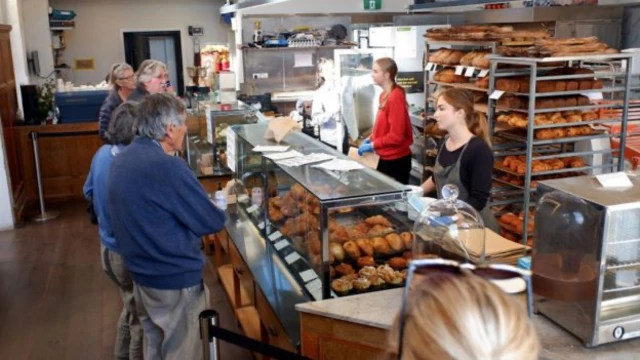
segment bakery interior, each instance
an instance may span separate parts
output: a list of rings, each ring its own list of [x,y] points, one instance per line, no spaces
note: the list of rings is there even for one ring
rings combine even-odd
[[[543,359],[633,359],[640,351],[640,250],[640,36],[640,2],[616,0],[487,1],[361,0],[253,0],[239,1],[207,0],[125,2],[121,0],[2,0],[0,10],[0,114],[2,121],[0,183],[0,249],[9,249],[16,232],[67,220],[70,204],[84,204],[82,188],[95,152],[103,144],[98,135],[98,112],[109,90],[105,77],[113,63],[127,62],[135,67],[149,56],[167,63],[171,86],[187,106],[187,132],[183,157],[213,201],[221,193],[228,218],[223,231],[202,238],[208,270],[215,278],[215,288],[229,315],[222,323],[248,338],[313,359],[372,359],[384,355],[393,320],[399,311],[410,261],[434,256],[479,264],[510,264],[532,271],[534,314]],[[324,154],[330,159],[353,160],[320,141],[308,121],[323,59],[333,60],[335,80],[340,84],[340,115],[349,131],[349,145],[357,147],[371,134],[381,89],[358,81],[371,76],[370,63],[382,57],[392,57],[399,66],[398,83],[405,89],[413,134],[410,186],[403,185],[365,165],[353,170],[321,168],[312,161],[294,165],[255,147],[285,146],[306,156]],[[487,114],[494,160],[490,207],[500,226],[499,234],[486,228],[465,210],[468,205],[436,199],[436,194],[414,195],[415,188],[432,175],[443,133],[433,120],[435,93],[451,87],[473,91],[476,110]],[[429,216],[452,204],[466,226],[461,232],[429,222]],[[303,119],[277,142],[272,125],[290,121],[293,112]],[[16,346],[0,346],[0,358],[21,358]],[[0,316],[21,306],[5,299],[0,302]],[[9,250],[0,256],[0,275],[13,261]],[[0,300],[21,289],[16,285],[0,290]],[[504,289],[524,304],[523,289]],[[34,255],[23,261],[40,261]]]

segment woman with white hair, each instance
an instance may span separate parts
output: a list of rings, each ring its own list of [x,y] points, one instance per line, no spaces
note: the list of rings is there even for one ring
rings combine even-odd
[[[141,101],[146,95],[158,93],[166,92],[165,86],[168,78],[167,73],[167,68],[165,64],[156,60],[149,59],[142,62],[136,73],[136,88],[130,96],[129,100],[134,101]]]
[[[109,123],[113,112],[118,106],[127,100],[136,87],[135,82],[135,75],[133,69],[129,64],[123,63],[118,63],[113,65],[108,77],[108,81],[112,87],[112,89],[102,104],[99,115],[99,136],[106,142],[108,141],[106,135]]]
[[[319,66],[320,76],[323,82],[320,88],[315,92],[313,100],[310,126],[319,127],[319,136],[321,141],[331,146],[344,153],[348,152],[348,144],[345,144],[346,136],[346,128],[341,120],[339,91],[337,87],[334,71],[334,62],[331,60],[323,59]]]

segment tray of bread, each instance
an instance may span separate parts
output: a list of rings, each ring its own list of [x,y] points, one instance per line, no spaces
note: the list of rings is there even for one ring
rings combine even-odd
[[[428,40],[437,41],[466,41],[470,42],[479,41],[506,41],[510,42],[523,41],[532,41],[549,38],[550,34],[544,30],[517,30],[510,26],[480,25],[463,25],[446,28],[438,28],[428,29],[424,35]]]
[[[536,81],[536,93],[540,94],[545,93],[594,90],[602,90],[604,85],[601,80],[597,80],[592,77],[590,78],[584,78],[565,80]],[[495,86],[496,90],[501,90],[506,92],[519,93],[523,95],[528,95],[530,90],[530,78],[526,76],[521,77],[507,78],[500,78],[496,80]],[[581,68],[561,68],[550,71],[543,76],[552,76],[589,75],[594,76],[593,70]]]
[[[499,175],[494,175],[493,180],[501,184],[507,184],[511,186],[521,190],[525,190],[525,182],[524,175],[522,174],[515,175],[511,173],[504,173]],[[532,190],[536,189],[539,181],[564,178],[570,177],[581,176],[585,174],[581,172],[567,172],[567,173],[547,175],[540,175],[536,176],[534,173],[535,178],[531,178],[530,187]]]
[[[524,218],[525,214],[523,210],[517,213],[509,212],[503,214],[498,218],[498,222],[501,227],[511,232],[521,235],[523,235],[524,231]],[[535,226],[535,214],[534,210],[529,212],[527,231],[528,234],[532,234]]]
[[[616,54],[620,52],[616,49],[610,48],[608,45],[602,42],[597,37],[594,36],[590,37],[568,38],[542,39],[538,39],[533,46],[528,49],[529,57],[565,57],[610,54]]]
[[[558,110],[565,108],[584,107],[590,106],[590,101],[588,97],[580,95],[575,95],[573,96],[563,96],[543,98],[539,98],[535,99],[535,110],[559,109]],[[504,109],[524,110],[528,109],[529,101],[528,97],[512,95],[513,94],[505,94],[499,98],[496,102],[497,107]]]
[[[471,66],[480,69],[489,69],[490,65],[490,62],[487,57],[491,52],[487,50],[483,50],[466,52],[460,50],[446,49],[441,49],[436,51],[430,56],[428,61],[432,63],[447,66],[454,66],[458,65],[467,66]]]
[[[533,122],[536,127],[542,127],[547,126],[557,128],[559,128],[554,125],[565,124],[569,126],[579,126],[578,123],[590,122],[597,121],[599,117],[597,113],[593,111],[582,111],[577,110],[573,111],[569,111],[552,113],[536,114]],[[528,115],[520,112],[506,112],[496,116],[496,122],[498,123],[505,124],[513,128],[524,129],[528,129],[529,120]],[[582,135],[583,130],[572,132],[576,135]],[[570,136],[567,132],[564,136]],[[590,132],[584,131],[588,135]]]
[[[564,157],[555,159],[539,160],[532,160],[532,175],[545,172],[566,169],[580,169],[586,166],[584,161],[581,157],[573,156],[571,157]],[[520,156],[507,156],[501,159],[497,159],[494,163],[494,168],[502,172],[515,176],[522,177],[526,175],[527,166],[526,163],[526,156],[522,155]]]

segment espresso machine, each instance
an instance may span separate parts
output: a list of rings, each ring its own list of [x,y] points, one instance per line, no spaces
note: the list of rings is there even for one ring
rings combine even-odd
[[[537,189],[537,201],[532,262],[534,301],[534,309],[581,339],[586,348],[640,337],[640,178],[629,173],[632,186],[604,188],[594,175],[543,181],[539,182]]]

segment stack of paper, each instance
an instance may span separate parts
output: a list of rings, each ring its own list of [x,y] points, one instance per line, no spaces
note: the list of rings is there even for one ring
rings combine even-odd
[[[280,165],[294,167],[324,161],[334,159],[335,157],[327,154],[321,153],[314,153],[301,157],[292,158],[276,162]]]
[[[532,249],[527,246],[508,240],[489,229],[484,229],[485,233],[484,241],[485,263],[498,263],[516,265],[518,259]],[[459,231],[459,235],[460,239],[465,246],[468,252],[472,262],[476,263],[480,261],[482,249],[481,236],[477,236],[477,232],[483,231],[479,229],[474,229],[470,230],[463,230]]]
[[[303,157],[305,155],[297,151],[294,150],[285,152],[269,154],[262,155],[265,157],[275,161],[280,160],[299,157]]]
[[[313,167],[319,168],[332,171],[341,171],[360,170],[366,167],[357,162],[348,160],[338,159],[333,159],[333,160],[316,165],[313,165]]]
[[[255,146],[253,149],[254,152],[284,152],[288,150],[290,146]]]

